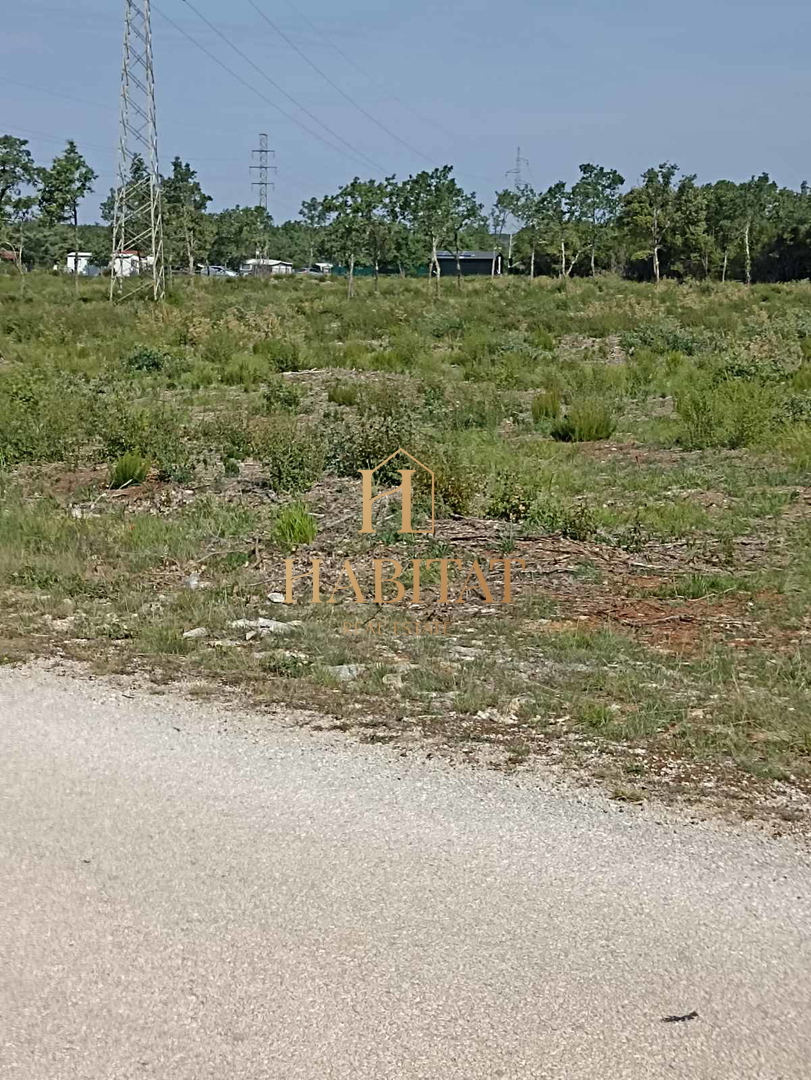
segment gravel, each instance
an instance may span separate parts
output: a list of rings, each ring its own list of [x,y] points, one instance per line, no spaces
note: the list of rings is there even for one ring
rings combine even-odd
[[[42,667],[0,670],[0,847],[6,884],[0,895],[1,1016],[0,1073],[10,1080],[223,1080],[494,1080],[624,1080],[756,1080],[809,1076],[811,1056],[811,859],[797,843],[670,815],[662,809],[624,809],[597,796],[395,753],[277,719],[77,677]]]

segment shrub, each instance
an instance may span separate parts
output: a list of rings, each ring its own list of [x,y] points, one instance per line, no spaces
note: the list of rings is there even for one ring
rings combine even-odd
[[[538,495],[538,480],[533,476],[517,474],[511,471],[499,471],[494,478],[489,495],[486,511],[489,517],[512,522],[525,521],[529,516],[531,508]]]
[[[329,388],[328,397],[329,402],[341,406],[353,406],[358,403],[360,388],[356,383],[338,383]]]
[[[346,420],[333,426],[329,438],[329,463],[339,475],[356,477],[361,469],[374,469],[383,461],[401,447],[407,450],[415,443],[416,424],[410,414],[379,414],[369,413]],[[376,479],[381,483],[392,482],[397,483],[402,462],[395,458],[377,474]]]
[[[532,401],[531,410],[533,420],[537,423],[543,420],[551,419],[554,420],[559,418],[561,409],[561,398],[559,392],[553,390],[540,393],[535,396]]]
[[[325,458],[323,444],[315,431],[304,427],[288,416],[276,416],[255,435],[253,449],[256,456],[265,468],[267,482],[275,491],[296,493],[308,491],[323,472]]]
[[[161,350],[146,346],[140,346],[124,358],[123,364],[125,368],[133,372],[143,372],[152,373],[162,371],[171,358]]]
[[[303,399],[303,391],[280,375],[275,375],[268,379],[264,393],[265,404],[273,411],[280,410],[291,412],[297,412]]]
[[[444,513],[462,515],[467,513],[478,490],[478,477],[463,449],[459,447],[435,444],[427,449],[424,460],[434,474],[434,489],[437,514]],[[426,474],[418,470],[415,476],[417,492],[425,499],[430,497],[430,483],[426,479]]]
[[[282,509],[276,518],[273,527],[273,537],[276,543],[285,551],[291,551],[300,546],[312,543],[317,534],[317,522],[302,503],[294,503]]]
[[[594,398],[586,398],[572,406],[565,417],[557,421],[552,427],[551,436],[558,441],[571,442],[593,441],[610,438],[616,429],[617,419],[612,407],[604,401]]]
[[[280,372],[301,370],[301,351],[298,341],[279,338],[267,338],[253,344],[253,353],[265,359],[273,370]]]
[[[155,463],[160,479],[187,482],[193,475],[192,455],[194,443],[179,413],[165,406],[134,408],[123,398],[115,397],[98,404],[93,422],[105,457],[114,461],[131,450]]]
[[[705,381],[687,388],[677,395],[676,407],[681,423],[679,443],[687,449],[702,449],[716,447],[736,449],[753,445],[763,440],[770,430],[778,425],[778,395],[773,388],[754,382],[739,380],[727,380],[714,386]]]
[[[142,483],[145,479],[149,470],[149,463],[142,455],[135,451],[128,451],[119,457],[112,467],[109,480],[109,487],[113,489],[120,489],[129,485]]]

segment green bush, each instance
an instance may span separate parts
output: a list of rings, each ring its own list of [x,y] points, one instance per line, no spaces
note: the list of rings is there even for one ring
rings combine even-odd
[[[587,505],[583,504],[569,506],[552,496],[540,495],[533,501],[528,514],[529,522],[546,530],[576,541],[587,541],[597,533],[597,524],[593,513]]]
[[[492,518],[514,522],[524,521],[529,517],[531,509],[539,493],[539,482],[535,476],[518,474],[510,470],[499,470],[492,481],[486,509],[487,515]]]
[[[95,432],[106,460],[114,461],[128,452],[134,452],[155,463],[160,479],[188,482],[194,474],[193,458],[198,446],[182,415],[176,410],[164,405],[148,407],[134,407],[123,397],[115,396],[98,403],[94,419]]]
[[[779,426],[779,396],[774,388],[754,382],[734,379],[714,385],[706,381],[688,387],[676,396],[676,408],[681,424],[678,440],[685,449],[723,448],[734,449],[750,446],[762,441],[770,432]]]
[[[301,348],[298,341],[280,338],[267,338],[253,344],[253,350],[254,354],[263,358],[274,371],[281,372],[289,371],[293,372],[301,370],[302,366]]]
[[[308,491],[323,472],[325,460],[324,447],[316,431],[301,424],[288,416],[280,415],[275,417],[257,431],[254,437],[253,452],[264,467],[267,482],[276,492],[295,493]]]
[[[329,402],[341,406],[353,406],[357,404],[359,399],[360,389],[359,385],[355,383],[338,383],[329,388],[328,395]]]
[[[123,364],[126,369],[133,372],[141,372],[152,373],[162,371],[171,358],[164,351],[146,346],[140,346],[124,358]]]
[[[360,469],[375,469],[388,457],[401,447],[413,453],[412,446],[417,446],[416,425],[410,413],[381,414],[369,413],[347,419],[332,426],[329,435],[329,463],[338,475],[357,477]],[[395,458],[375,476],[379,483],[399,482],[399,469],[403,467],[403,462]]]
[[[561,410],[561,397],[558,391],[553,390],[543,392],[538,394],[533,398],[531,406],[531,412],[533,420],[537,423],[543,420],[554,420],[559,418]]]
[[[263,396],[266,406],[273,411],[281,410],[296,413],[299,408],[303,399],[303,393],[301,389],[280,375],[275,375],[268,378]]]
[[[109,480],[109,488],[118,489],[135,484],[141,484],[145,479],[149,470],[149,463],[140,453],[133,451],[129,451],[120,456],[112,467]]]
[[[565,417],[557,421],[550,430],[552,438],[565,442],[578,442],[608,439],[616,430],[617,418],[610,404],[596,398],[586,398],[570,407]]]
[[[302,503],[294,503],[281,510],[274,522],[272,536],[279,547],[286,551],[292,551],[300,546],[312,543],[317,535],[317,522]]]

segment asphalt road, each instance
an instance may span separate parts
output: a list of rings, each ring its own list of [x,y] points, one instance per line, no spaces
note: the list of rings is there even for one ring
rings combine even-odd
[[[487,773],[423,761],[216,708],[31,669],[0,671],[0,845],[5,883],[0,898],[0,1071],[5,1080],[332,1080],[477,1080],[481,1078],[796,1080],[811,1077],[811,861],[795,844],[682,821]],[[667,1024],[662,1017],[696,1012],[698,1018]]]

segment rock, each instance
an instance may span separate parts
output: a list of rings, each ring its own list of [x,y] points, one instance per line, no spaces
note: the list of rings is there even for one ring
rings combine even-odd
[[[360,664],[345,664],[336,666],[327,667],[327,671],[334,675],[339,681],[344,682],[352,681],[356,679],[362,674],[365,669],[366,665]]]
[[[286,603],[286,599],[285,594],[280,593],[276,592],[273,592],[268,595],[268,600],[272,603],[279,604]]]
[[[201,639],[207,637],[209,632],[207,628],[203,627],[196,627],[198,628],[191,629],[183,633],[183,639]]]
[[[398,689],[402,689],[403,685],[402,673],[391,673],[384,676],[382,680],[383,684]]]
[[[450,651],[450,655],[459,660],[472,660],[480,657],[481,653],[478,649],[461,646],[453,646]]]
[[[272,634],[289,634],[293,629],[302,624],[297,619],[286,622],[260,617],[253,619],[243,619],[234,621],[229,624],[231,628],[236,629],[251,631],[250,638]]]
[[[241,643],[230,639],[217,639],[210,643],[212,647],[219,648],[228,648],[239,647]]]

